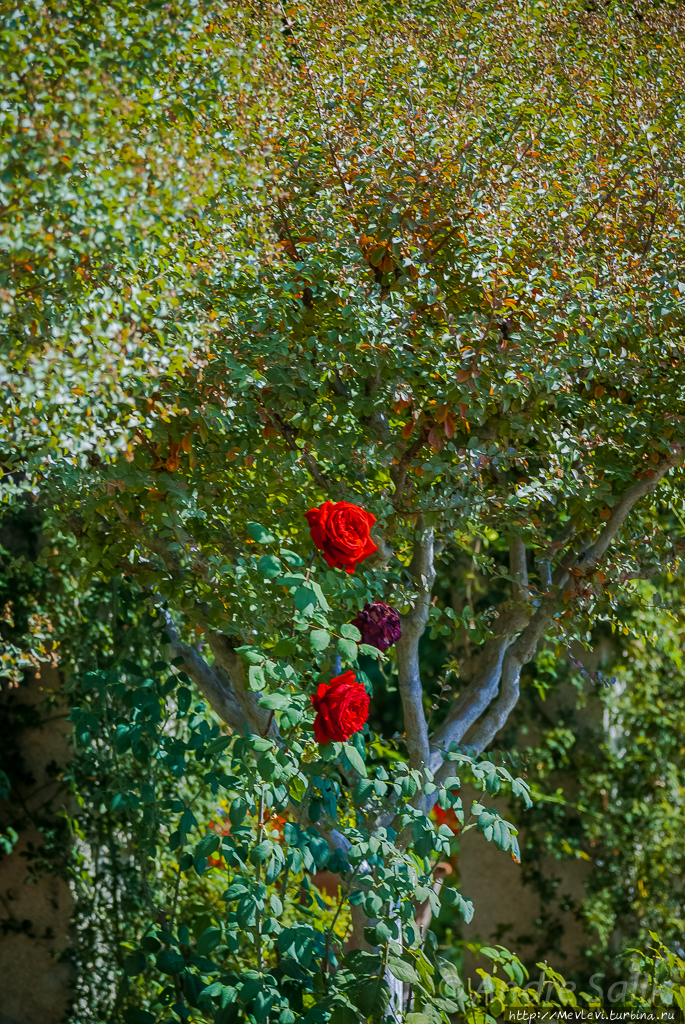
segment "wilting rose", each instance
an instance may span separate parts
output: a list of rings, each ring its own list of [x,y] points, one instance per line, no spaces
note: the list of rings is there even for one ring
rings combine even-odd
[[[312,539],[317,548],[322,551],[329,566],[341,568],[351,574],[355,571],[357,564],[376,551],[377,547],[370,537],[370,528],[376,521],[374,516],[357,505],[342,501],[335,503],[327,501],[321,507],[312,509],[305,513],[309,525]]]
[[[367,603],[351,623],[359,629],[361,636],[361,642],[375,647],[381,651],[385,651],[400,639],[402,635],[399,614],[395,609],[381,602],[376,602],[372,604]]]
[[[311,700],[317,713],[314,722],[314,735],[318,743],[325,744],[334,741],[342,742],[361,729],[368,717],[369,709],[369,697],[364,687],[357,679],[353,671],[349,670],[331,680],[329,684],[321,682]]]

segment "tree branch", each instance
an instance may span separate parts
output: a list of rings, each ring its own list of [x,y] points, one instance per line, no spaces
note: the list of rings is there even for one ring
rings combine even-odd
[[[234,700],[241,711],[239,728],[243,728],[246,720],[252,730],[263,736],[275,736],[278,732],[273,715],[267,710],[259,706],[258,695],[246,688],[244,667],[229,637],[204,625],[210,648],[223,673],[206,665],[197,653],[185,645],[179,645],[179,656],[188,657],[188,673],[201,689],[214,709],[228,725],[232,722],[220,711],[221,706],[231,718],[236,719]],[[176,555],[169,550],[165,541],[145,532],[141,524],[132,520],[120,506],[116,505],[116,510],[122,522],[142,544],[161,558],[172,576],[179,578],[182,573],[182,567]],[[167,631],[172,630],[177,642],[178,635],[169,616],[167,620]],[[196,559],[191,567],[199,565],[201,560]],[[217,706],[212,701],[217,700]]]
[[[425,443],[430,430],[424,425],[421,429],[419,436],[412,444],[402,455],[397,465],[390,468],[390,474],[395,486],[395,493],[392,499],[393,506],[396,510],[401,506],[406,488],[408,471],[412,460]]]
[[[371,568],[381,568],[387,565],[394,554],[394,550],[383,533],[376,529],[371,529],[371,538],[377,546],[377,550],[365,560],[365,565]]]
[[[501,627],[503,631],[499,636],[487,641],[484,645],[476,666],[476,671],[470,684],[454,701],[445,720],[435,733],[431,743],[431,770],[435,772],[442,764],[441,749],[448,749],[451,743],[459,743],[467,731],[487,709],[497,694],[505,655],[515,638],[515,634],[527,620],[524,611],[510,612]]]
[[[297,431],[287,423],[277,411],[270,409],[269,414],[276,422],[290,450],[298,453],[306,462],[315,481],[323,491],[329,492],[332,485],[331,479],[322,472],[314,456],[306,447],[301,450],[298,448],[295,440]]]
[[[277,736],[277,728],[274,718],[267,709],[260,707],[257,693],[249,690],[246,685],[244,665],[234,648],[231,638],[223,634],[207,629],[206,633],[210,647],[219,665],[226,673],[231,683],[236,698],[251,729],[263,736]]]
[[[481,753],[492,741],[497,732],[505,725],[509,715],[516,705],[520,691],[520,677],[523,665],[520,660],[514,655],[508,652],[503,661],[499,691],[497,697],[479,723],[471,736],[467,736],[465,741],[466,745],[475,749],[477,753]]]
[[[512,588],[512,595],[515,601],[528,601],[528,585],[529,581],[527,567],[526,548],[521,538],[517,536],[513,536],[510,541],[509,553],[510,573],[513,579]]]
[[[619,580],[622,583],[632,580],[647,580],[663,571],[663,566],[651,562],[650,564],[641,569],[631,571],[620,575]]]
[[[529,620],[524,603],[528,602],[528,577],[525,546],[519,536],[513,536],[510,541],[509,559],[512,581],[512,595],[514,604],[501,622],[499,635],[485,643],[477,663],[475,675],[470,684],[453,703],[444,722],[436,732],[431,743],[431,767],[435,772],[442,763],[440,749],[449,747],[452,742],[460,742],[467,732],[487,709],[497,695],[506,655],[518,632],[525,627]]]
[[[455,701],[445,721],[432,740],[432,768],[440,773],[440,748],[447,748],[451,742],[460,742],[494,700],[493,705],[471,735],[469,744],[479,752],[485,749],[506,722],[518,699],[520,677],[523,666],[531,660],[556,610],[557,604],[556,594],[542,599],[533,616],[528,621],[523,610],[513,611],[504,625],[500,637],[485,643],[479,664],[477,676],[466,691]],[[585,551],[566,560],[549,581],[549,572],[545,573],[546,579],[559,591],[569,578],[572,568],[585,574],[596,566],[637,502],[653,490],[670,469],[681,462],[683,454],[679,453],[662,462],[653,472],[653,476],[641,479],[626,489],[596,541]],[[515,576],[514,565],[528,583],[524,565],[525,549],[520,539],[515,538],[510,548],[511,575]],[[515,639],[510,635],[520,631],[520,635]]]
[[[420,768],[429,766],[430,752],[427,726],[423,705],[423,692],[420,674],[418,651],[420,639],[424,632],[429,616],[431,591],[435,578],[433,558],[434,533],[432,527],[426,527],[423,518],[419,517],[409,572],[418,588],[418,595],[412,609],[402,617],[402,637],[396,644],[399,687],[403,710],[406,740],[411,768]]]
[[[627,489],[613,511],[611,517],[595,542],[589,550],[579,557],[575,567],[585,572],[596,564],[603,556],[620,528],[636,503],[654,489],[669,470],[682,462],[683,454],[679,452],[664,460],[652,470],[652,477],[645,476]]]
[[[242,730],[245,724],[245,716],[231,684],[230,678],[219,667],[218,671],[208,665],[195,649],[179,641],[178,632],[168,612],[163,612],[165,620],[165,630],[170,639],[169,650],[175,658],[183,658],[182,668],[196,684],[215,712],[231,729]]]
[[[245,724],[245,716],[233,690],[228,676],[221,671],[217,672],[210,668],[194,649],[176,641],[169,646],[174,657],[184,658],[182,668],[195,683],[216,714],[233,730],[242,731]]]
[[[171,576],[178,577],[181,571],[181,565],[177,556],[169,551],[168,544],[163,540],[147,533],[140,522],[131,519],[119,503],[115,501],[114,508],[121,522],[141,544],[160,558]]]

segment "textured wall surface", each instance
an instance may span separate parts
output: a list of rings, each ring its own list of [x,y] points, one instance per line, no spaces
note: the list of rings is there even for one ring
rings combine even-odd
[[[44,871],[40,861],[45,849],[45,839],[36,824],[48,825],[56,819],[67,798],[58,777],[69,757],[66,712],[58,704],[46,708],[46,698],[50,691],[59,692],[60,680],[57,671],[44,669],[41,678],[30,677],[26,684],[0,694],[0,715],[2,719],[5,748],[21,780],[11,802],[0,802],[0,828],[22,819],[19,841],[10,855],[0,858],[0,1024],[60,1024],[68,1010],[70,967],[63,955],[69,944],[69,927],[73,904],[67,883],[53,871]],[[51,856],[48,860],[53,869],[60,869],[60,860]]]
[[[463,927],[462,934],[467,941],[500,943],[519,955],[522,960],[546,959],[551,966],[564,974],[587,967],[587,957],[580,951],[592,941],[573,911],[565,908],[572,902],[577,906],[586,895],[585,884],[592,867],[584,860],[557,860],[544,856],[535,865],[551,890],[556,885],[555,894],[545,907],[534,886],[523,882],[522,869],[509,855],[499,851],[473,829],[464,835],[460,849],[459,867],[462,893],[475,902],[475,916],[470,925]],[[563,710],[572,713],[573,728],[577,733],[602,728],[602,706],[589,686],[587,705],[581,709],[576,708],[576,693],[565,683],[548,700],[550,719]],[[573,649],[574,656],[592,670],[604,664],[611,656],[611,644],[604,644],[588,655],[580,649]],[[542,958],[535,955],[542,936],[555,922],[559,949],[554,952],[549,946]],[[475,972],[478,967],[488,968],[491,961],[467,954],[464,965],[475,987],[482,981]],[[551,781],[563,789],[569,801],[575,796],[575,781],[567,774],[561,773]],[[492,801],[502,817],[511,820],[507,799]],[[480,794],[465,787],[462,796],[465,808]],[[538,741],[537,731],[533,727],[524,739],[532,746]],[[525,842],[525,827],[519,838],[521,848]],[[498,747],[498,736],[492,746]]]
[[[499,851],[474,829],[464,835],[459,860],[462,891],[466,897],[473,899],[475,906],[474,920],[462,929],[465,940],[503,944],[525,961],[534,955],[540,929],[545,925],[541,918],[542,907],[539,895],[531,885],[523,885],[521,867],[515,863],[509,854]],[[546,878],[560,878],[555,898],[547,909],[563,928],[559,953],[549,953],[543,958],[563,974],[582,967],[584,960],[579,951],[589,940],[575,914],[563,908],[567,896],[578,903],[585,895],[585,882],[589,869],[583,861],[557,861],[544,857],[539,867]],[[467,955],[465,965],[476,989],[481,981],[475,972],[477,967],[488,969],[491,961]],[[493,802],[502,816],[508,818],[507,801]]]

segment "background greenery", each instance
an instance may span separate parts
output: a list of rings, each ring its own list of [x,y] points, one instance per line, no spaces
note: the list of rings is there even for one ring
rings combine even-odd
[[[587,860],[588,962],[620,973],[624,950],[661,935],[660,971],[678,976],[682,912],[681,660],[683,376],[683,12],[680,4],[313,3],[79,4],[62,2],[0,11],[3,68],[0,264],[2,316],[2,664],[6,689],[43,661],[58,661],[73,728],[74,757],[65,779],[76,804],[59,823],[42,823],[46,846],[29,859],[31,870],[63,872],[76,891],[74,1021],[161,1020],[382,1020],[392,1008],[412,1024],[443,1021],[480,1003],[460,978],[459,922],[477,912],[477,893],[462,893],[458,873],[433,890],[435,861],[458,854],[458,839],[430,813],[435,802],[515,859],[544,896],[559,884],[541,871],[542,854]],[[379,556],[348,578],[313,557],[302,512],[326,499],[358,502],[377,516]],[[307,695],[342,664],[354,665],[374,696],[368,727],[347,744],[316,750]],[[360,650],[348,620],[369,599],[390,601],[404,614],[405,641],[379,663]],[[5,742],[3,850],[10,857],[24,823],[16,748]],[[602,726],[582,731],[556,691],[602,708]],[[556,948],[551,918],[521,953],[529,968]],[[504,949],[484,954],[517,987],[526,981],[523,966]],[[456,775],[484,791],[474,809],[462,808]],[[582,647],[603,651],[602,666],[578,667]],[[498,794],[514,798],[507,821],[491,805]],[[435,923],[422,931],[416,910],[427,901]],[[19,709],[4,720],[10,739],[23,725]],[[494,690],[486,667],[500,651]],[[491,978],[485,994],[505,998]]]

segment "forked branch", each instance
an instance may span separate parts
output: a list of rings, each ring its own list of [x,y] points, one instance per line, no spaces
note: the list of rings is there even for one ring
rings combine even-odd
[[[486,748],[506,722],[518,699],[520,677],[523,666],[531,660],[557,609],[557,597],[572,574],[587,575],[600,561],[638,501],[653,491],[669,470],[682,462],[683,455],[679,452],[662,461],[651,473],[628,487],[614,507],[610,518],[593,543],[579,554],[573,553],[551,575],[547,562],[544,567],[543,582],[550,592],[540,602],[534,614],[530,617],[524,606],[528,597],[525,551],[519,539],[514,539],[510,548],[511,574],[514,580],[512,592],[517,604],[499,623],[499,635],[485,643],[469,686],[456,698],[443,723],[431,740],[431,763],[433,771],[440,771],[442,750],[463,739],[479,753]]]

